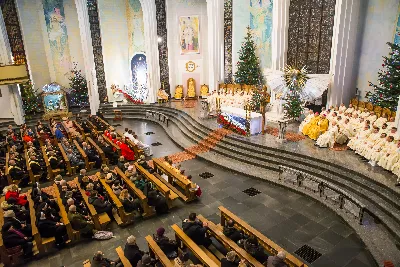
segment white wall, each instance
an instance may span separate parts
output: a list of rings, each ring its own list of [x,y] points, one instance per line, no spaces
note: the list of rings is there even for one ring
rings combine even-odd
[[[177,85],[184,85],[184,93],[186,96],[187,79],[192,77],[196,80],[197,94],[198,96],[200,93],[200,85],[204,84],[208,84],[208,36],[207,5],[206,0],[189,0],[185,1],[167,0],[166,5],[167,14],[168,48],[171,93],[173,97]],[[179,16],[189,16],[191,15],[198,15],[200,20],[200,54],[182,55],[180,53],[179,30]],[[197,66],[195,72],[187,72],[185,66],[187,61],[191,61],[195,62]]]
[[[389,52],[386,42],[393,42],[395,29],[397,21],[399,9],[399,0],[369,0],[364,25],[364,30],[362,38],[361,52],[359,62],[358,75],[356,87],[360,89],[361,93],[361,98],[364,99],[367,91],[372,90],[372,87],[368,87],[368,82],[377,83],[379,69],[382,68],[383,59],[382,56],[387,56]]]
[[[128,46],[129,48],[126,11],[126,0],[98,0],[98,3],[100,20],[103,55],[104,67],[105,69],[106,83],[108,90],[108,98],[112,100],[112,94],[110,90],[112,84],[118,84],[122,90],[124,85],[129,84],[130,80]]]
[[[12,92],[10,92],[9,86],[5,85],[4,86],[0,86],[1,93],[0,102],[0,106],[2,111],[0,113],[0,118],[14,118],[14,117],[11,111],[11,103],[14,103],[14,101],[11,101],[14,96],[13,96]]]
[[[36,88],[41,88],[46,84],[53,82],[51,79],[49,65],[46,60],[45,41],[48,45],[47,33],[43,34],[42,30],[46,28],[46,26],[41,24],[44,23],[44,18],[38,17],[43,15],[43,10],[39,10],[39,6],[36,1],[28,0],[16,0],[20,17],[20,21],[23,34],[24,44],[28,60],[31,76]],[[79,30],[77,13],[74,0],[64,0],[65,23],[66,23],[68,35],[68,41],[71,58],[71,62],[78,62],[78,69],[83,69],[83,60]]]

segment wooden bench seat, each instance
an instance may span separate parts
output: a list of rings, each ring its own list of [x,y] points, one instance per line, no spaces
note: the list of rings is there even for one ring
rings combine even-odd
[[[287,252],[281,247],[268,238],[234,214],[224,207],[220,205],[219,209],[221,213],[221,226],[225,225],[227,220],[233,220],[235,223],[235,227],[241,230],[246,234],[250,235],[254,235],[258,240],[259,244],[263,246],[267,253],[271,255],[276,255],[280,251],[285,251],[286,255],[285,263],[290,267],[307,267],[307,265],[302,262],[292,255]]]
[[[102,135],[105,141],[108,142],[113,148],[115,152],[116,150],[119,156],[123,155],[121,153],[121,149],[111,140],[104,134]]]
[[[152,174],[167,186],[175,193],[177,194],[179,198],[180,198],[185,202],[189,202],[189,198],[185,196],[182,192],[167,181],[159,174],[157,173]]]
[[[138,189],[132,181],[128,178],[127,179],[126,175],[117,167],[114,169],[118,176],[120,176],[130,190],[140,199],[142,208],[143,208],[144,212],[142,215],[144,217],[149,217],[155,215],[155,210],[154,212],[153,208],[148,205],[148,199],[146,195],[139,189]]]
[[[203,222],[207,222],[208,224],[208,233],[212,236],[226,248],[229,250],[232,250],[236,252],[238,256],[242,259],[245,259],[251,266],[258,267],[263,267],[263,264],[259,262],[242,248],[240,247],[233,241],[229,238],[224,235],[221,228],[216,225],[212,222],[208,220],[201,215],[197,215],[198,219]]]
[[[167,202],[169,208],[173,208],[173,201],[178,198],[178,195],[174,192],[169,189],[166,185],[145,169],[137,163],[135,163],[135,166],[138,172],[140,172],[144,178],[145,178],[156,186],[157,190],[161,192],[165,198]]]
[[[168,258],[155,241],[151,235],[149,235],[145,237],[145,239],[147,242],[149,248],[149,252],[152,258],[158,258],[163,266],[166,267],[172,267],[175,265],[174,264],[173,260],[168,259]]]
[[[108,158],[106,158],[105,154],[101,148],[96,144],[92,138],[88,137],[86,139],[89,144],[96,150],[101,158],[103,164],[107,164],[108,166],[109,162]]]
[[[203,249],[198,246],[192,239],[190,239],[178,225],[175,224],[171,226],[175,233],[176,240],[178,244],[181,249],[185,247],[189,249],[197,259],[198,259],[206,266],[210,267],[214,267],[221,266],[221,262],[217,263],[212,259],[203,251]]]
[[[77,186],[80,191],[83,198],[87,207],[88,207],[90,214],[93,220],[94,226],[95,224],[95,229],[100,230],[105,230],[107,226],[110,222],[111,220],[107,213],[98,214],[93,205],[89,203],[88,197],[85,193],[85,191],[81,188],[77,177],[74,180]]]

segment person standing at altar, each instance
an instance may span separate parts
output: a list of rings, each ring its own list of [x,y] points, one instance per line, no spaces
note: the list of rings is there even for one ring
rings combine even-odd
[[[308,135],[309,132],[312,128],[316,126],[320,118],[319,119],[319,114],[317,111],[315,114],[314,112],[314,117],[308,122],[310,123],[305,124],[302,130],[303,135]]]
[[[317,140],[317,139],[319,136],[327,131],[329,126],[329,121],[327,120],[325,115],[321,115],[319,120],[315,126],[310,130],[308,136],[313,140]]]

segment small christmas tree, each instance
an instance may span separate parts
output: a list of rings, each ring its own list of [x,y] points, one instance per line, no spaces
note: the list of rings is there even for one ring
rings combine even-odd
[[[79,107],[83,107],[89,104],[88,101],[88,91],[86,78],[83,76],[81,70],[77,70],[77,66],[75,63],[74,69],[71,71],[72,75],[69,79],[70,81],[69,87],[72,89],[70,93],[72,99],[71,99],[73,104],[79,106]]]
[[[22,87],[21,94],[23,106],[25,113],[25,115],[31,115],[36,114],[36,112],[40,111],[41,105],[42,107],[41,102],[38,95],[38,89],[35,89],[33,84],[31,80],[30,80],[20,86]]]
[[[303,104],[301,100],[300,94],[298,90],[294,88],[289,88],[289,92],[285,98],[284,110],[286,111],[286,117],[290,119],[295,119],[299,118],[302,112],[303,108]]]
[[[400,94],[400,46],[396,44],[392,43],[387,43],[391,51],[388,56],[383,56],[384,60],[382,66],[384,69],[379,70],[378,75],[379,84],[376,85],[369,81],[369,85],[373,87],[373,91],[367,92],[366,96],[370,102],[383,108],[388,108],[393,111],[396,111]]]
[[[263,82],[263,78],[260,66],[260,62],[258,58],[255,53],[256,47],[252,37],[250,28],[248,25],[247,30],[247,34],[239,52],[239,60],[237,63],[237,71],[234,76],[235,78],[235,82],[240,84],[253,85],[261,85]]]
[[[290,119],[298,119],[303,111],[303,102],[301,98],[301,93],[306,83],[309,78],[307,74],[307,70],[304,65],[301,69],[288,65],[284,68],[285,74],[285,79],[287,90],[285,97],[284,101],[285,99],[284,109],[286,113],[285,116]]]

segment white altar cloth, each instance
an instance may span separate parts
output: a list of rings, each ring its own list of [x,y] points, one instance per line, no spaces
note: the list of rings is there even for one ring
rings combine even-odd
[[[262,130],[262,116],[260,113],[252,112],[251,111],[250,130],[250,134],[252,135],[260,133]],[[221,108],[221,112],[246,119],[246,113],[245,109],[226,106],[222,106]]]

